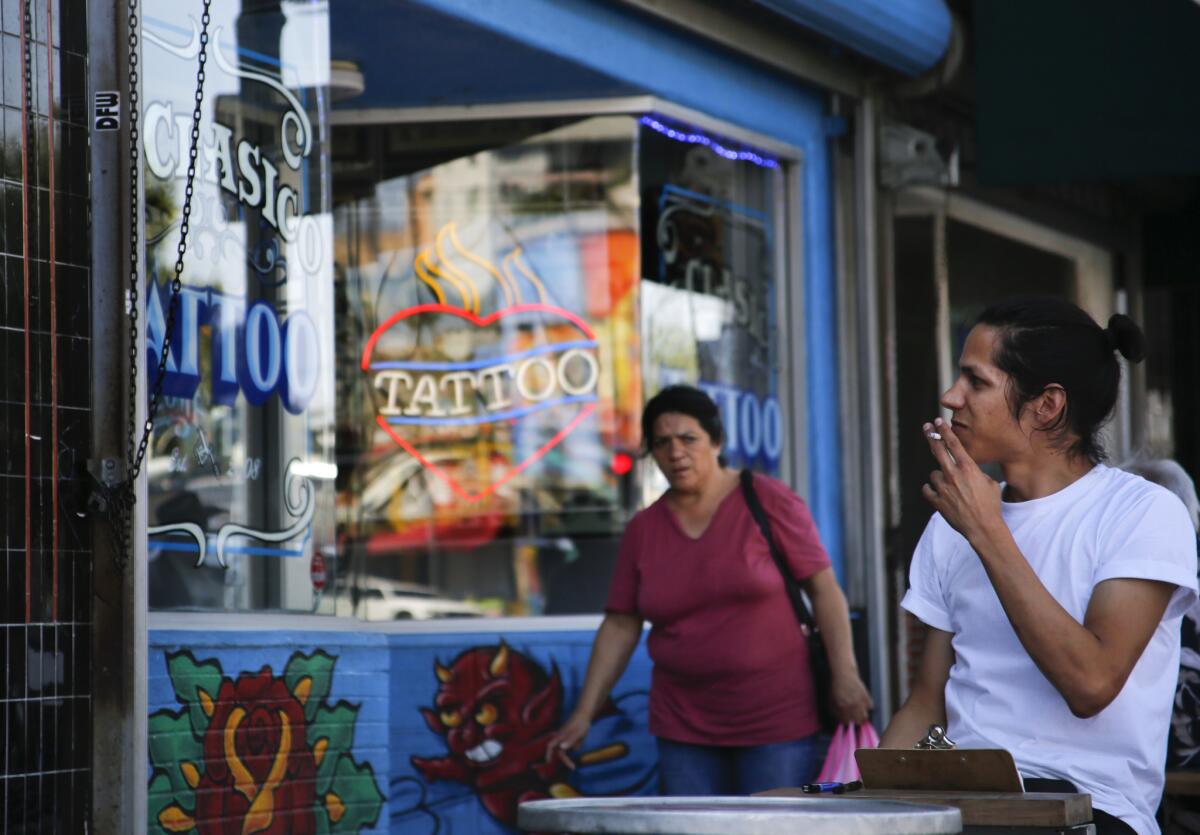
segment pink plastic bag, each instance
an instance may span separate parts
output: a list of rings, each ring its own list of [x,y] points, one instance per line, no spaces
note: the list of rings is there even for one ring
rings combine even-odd
[[[826,756],[823,767],[817,778],[817,782],[848,782],[860,779],[860,773],[853,754],[858,748],[876,748],[880,739],[870,723],[862,725],[840,724],[835,731]]]

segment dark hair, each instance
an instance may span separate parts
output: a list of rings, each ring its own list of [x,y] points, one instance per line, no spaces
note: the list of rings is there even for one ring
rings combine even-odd
[[[718,405],[703,391],[690,385],[673,385],[663,389],[648,401],[643,411],[641,420],[643,453],[649,453],[653,439],[654,424],[661,415],[668,413],[682,414],[694,418],[717,446],[721,446],[724,441],[724,430]]]
[[[1058,384],[1066,394],[1066,407],[1054,425],[1046,429],[1061,440],[1069,432],[1078,438],[1068,450],[1071,455],[1082,455],[1097,464],[1107,456],[1099,439],[1099,430],[1111,415],[1117,399],[1121,369],[1113,351],[1136,363],[1145,356],[1145,338],[1140,328],[1127,316],[1118,313],[1109,318],[1108,328],[1101,328],[1091,316],[1069,301],[1053,297],[1022,297],[994,304],[981,313],[975,323],[996,328],[1000,332],[993,361],[1010,378],[1008,397],[1014,416],[1018,418],[1024,405],[1038,396],[1047,386]]]

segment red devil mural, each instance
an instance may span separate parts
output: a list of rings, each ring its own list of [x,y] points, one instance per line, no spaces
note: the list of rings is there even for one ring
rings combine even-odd
[[[474,789],[485,809],[500,822],[515,827],[519,802],[543,798],[578,796],[578,792],[564,781],[568,770],[557,759],[546,761],[546,744],[560,721],[563,688],[556,665],[548,676],[543,668],[527,656],[502,643],[497,646],[475,647],[462,652],[447,668],[435,662],[435,672],[440,684],[432,708],[420,709],[431,730],[445,737],[449,755],[437,758],[410,757],[412,764],[427,781],[445,780],[462,783]],[[589,753],[580,758],[581,765],[624,756],[628,749],[621,743]]]

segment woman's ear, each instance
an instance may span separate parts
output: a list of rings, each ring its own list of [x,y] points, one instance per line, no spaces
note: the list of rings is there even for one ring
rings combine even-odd
[[[1050,384],[1043,389],[1034,402],[1034,414],[1037,424],[1042,428],[1054,426],[1061,420],[1066,411],[1067,405],[1067,398],[1065,390],[1059,384]]]

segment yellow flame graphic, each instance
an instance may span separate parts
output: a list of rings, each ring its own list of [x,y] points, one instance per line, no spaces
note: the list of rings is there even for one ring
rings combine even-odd
[[[458,239],[454,223],[450,222],[443,228],[442,233],[447,233],[452,245],[460,255],[492,275],[499,285],[505,298],[506,306],[513,304],[513,298],[505,279],[492,263],[476,255],[465,248]],[[443,252],[439,247],[439,256]],[[439,243],[440,245],[441,234],[439,234]]]
[[[539,279],[527,265],[523,258],[523,250],[522,246],[517,246],[504,260],[503,265],[508,273],[510,279],[514,284],[518,283],[516,277],[511,274],[512,265],[532,284],[537,291],[540,303],[547,303],[545,287]]]
[[[421,252],[414,261],[414,268],[420,280],[429,286],[437,299],[439,304],[444,305],[446,304],[445,296],[440,287],[429,275],[423,266],[427,259],[427,252]]]
[[[440,279],[448,283],[457,291],[461,301],[461,307],[469,311],[473,309],[471,302],[471,298],[467,289],[457,278],[434,266],[428,248],[418,255],[418,261],[428,274],[435,278]]]
[[[464,295],[464,307],[477,314],[479,313],[479,296],[478,289],[472,280],[448,259],[445,249],[445,241],[452,228],[452,223],[448,223],[441,228],[435,237],[435,248],[441,266],[435,270],[431,267],[434,274],[450,280],[456,287],[460,287],[459,281],[466,287],[467,291]]]
[[[443,284],[454,288],[464,310],[479,315],[481,306],[481,292],[475,281],[453,260],[455,256],[488,274],[499,287],[506,307],[523,303],[520,278],[524,279],[535,288],[540,303],[548,304],[545,286],[524,260],[522,247],[518,246],[504,257],[499,267],[467,248],[459,239],[455,222],[451,221],[442,226],[435,236],[433,248],[427,247],[421,250],[414,259],[414,270],[417,276],[434,294],[439,304],[448,304]]]

